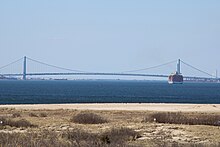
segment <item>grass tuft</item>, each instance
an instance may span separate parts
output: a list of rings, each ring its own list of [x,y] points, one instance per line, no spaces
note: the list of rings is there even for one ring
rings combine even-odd
[[[113,128],[107,131],[101,135],[101,139],[104,143],[109,144],[113,144],[111,143],[118,144],[122,144],[126,142],[127,141],[133,141],[135,140],[140,136],[139,133],[138,133],[132,129],[128,128],[120,127],[122,128]]]
[[[37,127],[37,126],[31,123],[25,119],[15,120],[14,120],[7,118],[2,117],[1,119],[0,117],[0,126],[8,126],[20,128],[21,127],[25,128],[32,127]]]
[[[42,112],[42,113],[39,114],[40,117],[47,117],[47,114]]]
[[[220,115],[196,114],[189,114],[178,112],[158,112],[160,113],[155,113],[147,116],[144,118],[144,122],[153,122],[163,123],[176,124],[180,124],[197,125],[205,125],[220,126]]]
[[[13,118],[20,117],[21,117],[21,114],[17,112],[15,113],[13,113],[12,116]]]
[[[112,128],[110,130],[100,134],[96,133],[90,133],[80,129],[76,129],[69,131],[68,131],[62,136],[65,138],[69,141],[70,141],[73,146],[86,146],[91,147],[89,146],[96,147],[107,147],[124,146],[128,146],[127,143],[129,141],[134,141],[137,137],[139,134],[135,131],[131,129],[127,128]]]
[[[38,117],[38,115],[34,113],[29,113],[29,116],[32,117]]]
[[[60,139],[58,134],[54,132],[42,131],[44,132],[32,133],[34,132],[28,133],[6,133],[0,132],[0,146],[18,146],[23,147],[21,146],[38,147],[54,147],[67,146],[65,147],[71,146],[69,143],[64,141]]]
[[[76,115],[71,118],[70,121],[75,123],[84,124],[98,124],[107,123],[108,121],[104,118],[96,114],[92,113],[80,113]]]
[[[67,131],[64,135],[63,133],[63,137],[67,139],[69,141],[70,141],[73,146],[77,146],[78,147],[83,146],[87,147],[92,146],[101,146],[102,143],[101,143],[97,134],[93,133],[85,132],[84,130],[78,129],[73,129],[75,130]]]

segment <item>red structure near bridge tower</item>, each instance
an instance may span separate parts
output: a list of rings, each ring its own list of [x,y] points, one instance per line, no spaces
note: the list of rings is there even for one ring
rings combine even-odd
[[[171,84],[182,84],[183,82],[183,77],[180,70],[180,61],[181,63],[180,59],[178,59],[177,68],[176,72],[172,74],[168,77],[168,83]]]

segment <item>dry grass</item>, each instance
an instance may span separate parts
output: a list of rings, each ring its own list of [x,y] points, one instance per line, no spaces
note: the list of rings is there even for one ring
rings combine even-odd
[[[24,127],[29,125],[11,125],[0,125],[0,146],[69,146],[82,146],[97,147],[138,146],[143,146],[158,147],[162,146],[167,147],[213,147],[219,146],[220,130],[219,126],[201,125],[179,125],[179,122],[186,118],[191,119],[200,117],[202,118],[207,117],[210,121],[210,117],[218,118],[219,113],[175,113],[177,114],[169,113],[164,114],[170,114],[165,116],[156,112],[140,111],[89,111],[60,109],[58,110],[27,110],[5,109],[0,109],[0,118],[8,119],[14,122],[19,122],[18,124],[22,124],[18,121],[24,119],[31,124],[35,124],[39,127]],[[171,123],[158,123],[159,118],[162,120],[166,118],[168,122],[173,122]],[[82,123],[72,121],[77,115],[82,121]],[[16,117],[12,115],[19,112],[20,116]],[[100,123],[97,118],[105,119]],[[155,122],[153,118],[158,117]],[[143,117],[144,121],[150,123],[143,123]],[[180,121],[175,122],[175,118]],[[200,119],[200,121],[204,121],[206,119]],[[80,115],[82,114],[90,114],[88,115]],[[167,117],[170,115],[172,116],[171,118]],[[35,114],[34,116],[29,114]],[[46,118],[42,116],[46,116]],[[22,126],[22,128],[18,127]],[[94,122],[96,123],[89,123]]]
[[[102,144],[100,140],[99,139],[98,135],[94,133],[89,133],[79,129],[73,129],[75,130],[68,131],[63,134],[63,137],[70,141],[72,146],[80,147],[81,146],[89,147],[92,146],[101,146]]]
[[[38,117],[38,115],[34,113],[29,113],[29,116],[32,117]]]
[[[47,117],[47,114],[44,112],[43,112],[38,115],[41,117]]]
[[[220,126],[220,115],[204,114],[186,114],[179,112],[158,112],[160,113],[156,113],[146,116],[144,120],[146,122],[152,122],[154,121],[160,123],[178,124],[196,125],[205,125]]]
[[[30,127],[36,127],[38,126],[31,123],[25,119],[13,120],[9,118],[5,118],[3,117],[1,118],[0,119],[0,126],[7,126],[20,128],[21,127],[27,128]]]
[[[24,146],[51,147],[58,147],[62,146],[67,147],[71,146],[78,147],[105,147],[130,146],[125,142],[129,140],[128,136],[129,137],[134,137],[135,131],[134,131],[130,129],[123,128],[119,129],[114,129],[109,132],[102,134],[85,132],[85,131],[79,129],[75,129],[67,132],[59,133],[48,131],[44,131],[36,133],[33,132],[29,133],[0,133],[0,146]],[[103,136],[107,134],[106,133],[108,134],[111,140],[110,142],[106,142],[106,140],[103,140]]]
[[[19,146],[40,147],[55,147],[66,146],[70,146],[69,144],[61,139],[60,139],[58,134],[53,132],[43,131],[45,132],[41,132],[35,133],[34,132],[28,133],[12,133],[14,134],[8,133],[0,133],[0,146],[6,147],[7,146]]]
[[[81,147],[79,146],[88,147],[107,147],[126,146],[130,146],[126,143],[129,141],[134,141],[138,135],[138,133],[132,129],[126,128],[114,128],[102,133],[95,133],[87,132],[81,129],[76,129],[63,133],[63,138],[66,138],[70,143],[71,141],[71,145],[74,146]]]
[[[129,128],[122,127],[120,128],[113,128],[107,131],[101,135],[101,139],[104,143],[109,144],[123,144],[127,141],[134,141],[141,135],[135,131],[134,130]]]
[[[16,112],[12,114],[13,119],[14,118],[19,117],[21,117],[21,114],[18,112]]]
[[[201,144],[203,143],[198,144],[192,143],[187,144],[177,143],[164,143],[160,144],[157,144],[156,147],[220,147],[220,143],[213,144],[209,143],[210,144],[203,144],[205,143]]]
[[[71,118],[70,121],[75,123],[84,124],[98,124],[107,123],[108,121],[104,118],[96,114],[92,113],[80,113],[76,115]]]

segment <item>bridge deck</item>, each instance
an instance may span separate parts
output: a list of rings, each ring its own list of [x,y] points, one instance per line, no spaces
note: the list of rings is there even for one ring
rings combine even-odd
[[[128,76],[145,77],[161,77],[165,78],[169,76],[170,75],[164,75],[148,74],[140,74],[124,73],[85,73],[76,72],[72,73],[26,73],[26,76],[47,76],[66,75],[93,75],[91,76],[96,75],[113,76]],[[184,78],[185,80],[189,79],[196,80],[206,80],[204,81],[215,80],[220,81],[220,78],[215,78],[199,77],[185,76]],[[16,74],[0,74],[2,76],[9,76],[13,77],[18,76],[23,76],[23,74],[22,73],[18,73]]]

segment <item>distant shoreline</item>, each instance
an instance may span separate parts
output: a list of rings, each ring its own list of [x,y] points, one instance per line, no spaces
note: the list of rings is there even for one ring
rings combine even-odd
[[[0,109],[3,108],[25,109],[32,110],[49,109],[47,110],[63,109],[67,109],[86,110],[116,110],[135,111],[162,111],[167,112],[165,111],[176,112],[219,112],[220,114],[220,104],[185,104],[165,103],[85,103],[81,104],[77,103],[78,104],[19,104],[13,105],[15,104],[9,105],[0,105]]]

